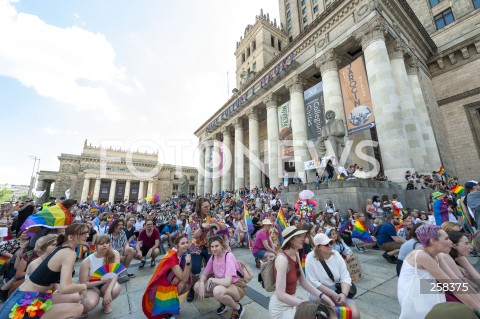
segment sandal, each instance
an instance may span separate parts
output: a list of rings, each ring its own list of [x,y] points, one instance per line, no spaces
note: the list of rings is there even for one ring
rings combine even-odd
[[[103,308],[103,312],[106,314],[108,314],[112,312],[113,310],[113,308],[111,304],[109,304]]]
[[[152,261],[151,262],[151,268],[155,267],[156,263],[156,260]]]

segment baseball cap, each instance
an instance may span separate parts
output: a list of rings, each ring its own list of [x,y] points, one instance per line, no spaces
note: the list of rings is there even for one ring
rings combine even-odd
[[[316,234],[313,240],[315,246],[321,245],[325,245],[334,240],[330,238],[325,234],[321,233],[318,234]]]
[[[478,182],[474,180],[470,180],[472,181],[467,181],[469,182],[465,183],[464,187],[467,188],[473,188],[473,187],[478,185]]]

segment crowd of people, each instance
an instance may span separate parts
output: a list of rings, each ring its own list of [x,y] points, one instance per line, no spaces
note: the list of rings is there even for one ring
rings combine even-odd
[[[354,301],[356,288],[348,271],[348,264],[358,255],[370,249],[381,250],[386,261],[396,265],[401,318],[412,318],[413,311],[425,317],[438,304],[445,302],[458,302],[471,309],[480,308],[480,275],[466,257],[478,254],[472,244],[476,238],[480,185],[473,180],[465,184],[463,193],[443,189],[434,189],[431,205],[427,211],[404,208],[397,196],[374,196],[366,201],[364,210],[347,209],[344,213],[329,199],[315,207],[283,203],[276,188],[263,190],[257,188],[200,197],[176,196],[157,203],[78,203],[73,199],[52,199],[37,208],[29,198],[13,205],[3,204],[0,219],[0,263],[3,279],[0,294],[4,303],[0,313],[0,318],[85,318],[100,302],[105,314],[113,312],[112,301],[120,295],[120,285],[134,276],[128,269],[133,260],[138,260],[140,269],[151,266],[155,271],[143,295],[142,308],[148,318],[159,316],[172,318],[180,313],[179,296],[185,294],[188,302],[210,297],[218,301],[217,315],[229,310],[231,319],[240,319],[246,310],[241,302],[246,293],[250,278],[247,266],[235,257],[235,248],[250,247],[255,264],[263,273],[266,264],[271,262],[276,291],[270,299],[269,312],[271,318],[294,318],[313,309],[329,318],[341,312],[360,319],[360,312]],[[89,280],[100,267],[119,263],[126,269],[115,276],[109,276],[95,281]],[[421,281],[443,289],[423,295],[415,284]],[[308,292],[309,300],[303,300],[295,295],[298,283]],[[56,218],[53,224],[37,222],[47,212]],[[78,277],[74,276],[74,263],[81,260]],[[469,293],[463,293],[447,287],[457,287],[457,283]]]

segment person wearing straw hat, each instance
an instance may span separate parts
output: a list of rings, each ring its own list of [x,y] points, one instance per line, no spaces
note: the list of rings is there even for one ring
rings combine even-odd
[[[449,221],[449,213],[453,212],[453,211],[444,200],[446,194],[438,191],[432,194],[433,200],[434,198],[433,209],[435,220],[435,222],[437,226],[441,226],[443,222],[448,221]]]
[[[252,250],[252,253],[255,258],[257,268],[260,268],[260,260],[265,259],[271,258],[276,256],[274,245],[270,237],[270,232],[272,225],[271,220],[267,218],[262,221],[262,226],[261,230],[257,232]]]
[[[290,319],[294,317],[297,307],[305,301],[295,296],[298,281],[304,289],[312,295],[334,307],[335,305],[331,299],[307,281],[301,267],[301,263],[298,251],[302,247],[302,243],[307,231],[298,229],[294,226],[289,226],[282,233],[284,240],[282,246],[282,250],[279,252],[275,261],[274,273],[276,280],[276,288],[274,294],[270,297],[269,308],[269,314],[271,319]]]

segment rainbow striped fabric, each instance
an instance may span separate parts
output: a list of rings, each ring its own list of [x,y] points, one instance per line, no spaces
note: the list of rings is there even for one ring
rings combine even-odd
[[[352,317],[352,312],[350,308],[341,306],[336,306],[335,309],[337,316],[338,319],[351,319]]]
[[[441,176],[445,174],[445,169],[442,165],[439,170],[439,171],[436,172]]]
[[[4,256],[0,256],[0,275],[2,275],[5,267],[5,265],[8,259],[8,257]]]
[[[284,241],[282,234],[283,230],[287,228],[287,223],[283,209],[283,207],[281,206],[278,212],[276,222],[279,227],[279,231],[280,243],[283,244],[283,239]]]
[[[177,286],[172,285],[167,278],[168,271],[176,265],[178,265],[177,249],[170,249],[158,265],[145,290],[142,300],[142,309],[145,315],[149,319],[154,319],[165,318],[168,314],[175,315],[179,315],[180,305]]]
[[[356,238],[364,242],[369,243],[373,241],[373,240],[367,229],[368,229],[363,221],[359,220],[355,220],[354,227],[351,236],[353,237],[351,238]]]
[[[463,187],[459,185],[454,185],[451,189],[451,191],[458,195],[463,196],[464,194],[464,187]]]
[[[306,256],[305,252],[302,249],[301,263],[301,267],[303,271],[304,274],[306,274],[305,270]]]
[[[402,218],[402,213],[399,208],[395,205],[396,204],[392,202],[392,205],[393,211],[397,217],[398,216],[401,220]]]
[[[21,231],[27,231],[29,234],[29,236],[33,236],[33,233],[37,232],[43,227],[54,229],[59,228],[65,228],[72,224],[72,216],[68,209],[61,203],[54,206],[49,207],[34,214],[28,217],[21,227]]]

